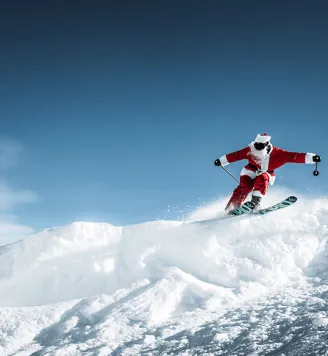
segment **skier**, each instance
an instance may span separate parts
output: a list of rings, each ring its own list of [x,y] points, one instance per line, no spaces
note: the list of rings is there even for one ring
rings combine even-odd
[[[262,198],[266,193],[269,185],[273,185],[275,180],[274,170],[287,163],[312,163],[321,162],[321,156],[311,153],[303,153],[291,152],[275,147],[270,142],[271,138],[267,133],[256,135],[255,141],[250,143],[247,147],[241,150],[224,155],[214,162],[215,166],[225,166],[229,164],[240,160],[247,159],[248,163],[242,170],[240,174],[240,183],[234,191],[225,209],[226,213],[240,206],[247,198],[248,194],[252,192],[252,202],[255,206],[254,211],[260,210],[260,205]]]

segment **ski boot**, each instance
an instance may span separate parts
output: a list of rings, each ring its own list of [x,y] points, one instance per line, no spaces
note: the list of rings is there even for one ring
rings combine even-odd
[[[260,209],[260,205],[262,198],[262,197],[252,195],[252,197],[251,202],[254,203],[255,206],[253,210],[254,213],[258,212]]]

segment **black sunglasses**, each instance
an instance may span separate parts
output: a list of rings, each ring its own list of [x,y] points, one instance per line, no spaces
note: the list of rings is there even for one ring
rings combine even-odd
[[[263,143],[259,142],[255,142],[254,145],[255,149],[259,151],[262,150],[269,145],[269,142]]]

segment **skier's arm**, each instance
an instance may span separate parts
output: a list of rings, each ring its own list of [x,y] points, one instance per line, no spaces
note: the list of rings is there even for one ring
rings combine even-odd
[[[227,154],[220,157],[219,160],[221,164],[219,165],[225,166],[229,164],[240,160],[247,159],[247,155],[249,152],[249,147],[244,148],[244,149]]]
[[[322,161],[321,160],[321,157],[313,153],[300,153],[296,152],[282,151],[285,159],[286,163],[290,163],[311,164]]]

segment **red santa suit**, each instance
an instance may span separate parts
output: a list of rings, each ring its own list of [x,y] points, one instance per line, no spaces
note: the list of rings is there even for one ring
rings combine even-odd
[[[231,163],[245,159],[247,159],[248,163],[242,170],[240,176],[240,183],[234,191],[226,209],[229,210],[241,205],[247,197],[250,192],[255,196],[261,197],[265,195],[269,185],[273,184],[275,180],[274,170],[280,167],[287,163],[314,163],[312,157],[316,155],[312,153],[306,153],[290,152],[276,147],[270,144],[271,137],[266,134],[257,136],[255,141],[250,144],[245,148],[241,150],[227,154],[221,157],[220,158],[221,165],[225,166]],[[267,147],[260,151],[256,150],[254,146],[254,142],[268,143]]]

